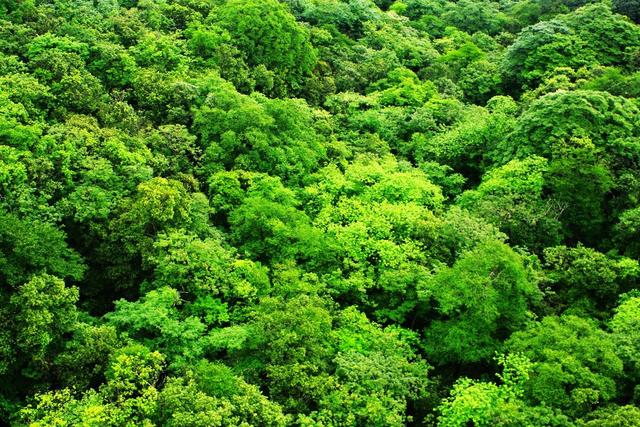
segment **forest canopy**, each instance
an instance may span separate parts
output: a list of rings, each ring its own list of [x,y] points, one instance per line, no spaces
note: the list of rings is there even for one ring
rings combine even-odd
[[[640,1],[631,0],[0,0],[0,337],[0,425],[39,427],[110,426],[236,427],[287,426],[599,427],[640,426]]]

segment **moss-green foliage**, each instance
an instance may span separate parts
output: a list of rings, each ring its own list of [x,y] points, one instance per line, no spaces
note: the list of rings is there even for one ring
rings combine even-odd
[[[640,32],[637,0],[0,0],[0,323],[0,423],[18,426],[332,427],[395,426],[613,427],[639,425],[640,335]]]

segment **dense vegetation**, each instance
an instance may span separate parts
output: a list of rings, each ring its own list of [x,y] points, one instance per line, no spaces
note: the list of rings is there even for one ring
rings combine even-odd
[[[640,24],[639,0],[0,0],[0,357],[0,419],[14,426],[444,426],[556,426],[609,427],[640,426]]]

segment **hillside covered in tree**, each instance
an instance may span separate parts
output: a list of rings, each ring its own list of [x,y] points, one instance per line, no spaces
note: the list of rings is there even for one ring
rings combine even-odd
[[[40,427],[279,427],[400,426],[485,427],[640,427],[640,1],[625,0],[0,0],[0,418],[6,425]]]

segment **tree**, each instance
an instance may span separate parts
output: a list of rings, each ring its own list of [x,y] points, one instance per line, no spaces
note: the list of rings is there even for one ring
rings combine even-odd
[[[638,121],[638,107],[628,100],[620,97],[615,97],[605,92],[575,90],[577,91],[560,91],[546,95],[533,102],[529,107],[518,119],[511,142],[520,141],[519,145],[513,148],[513,153],[519,155],[536,153],[549,158],[555,143],[573,137],[589,137],[596,147],[609,148],[613,149],[614,145],[608,145],[606,141],[620,138],[624,138],[636,135],[637,131],[634,124]]]
[[[517,91],[522,87],[535,88],[547,74],[559,67],[569,67],[576,68],[595,63],[594,52],[586,46],[585,41],[576,36],[573,30],[564,22],[558,19],[543,21],[524,29],[513,44],[507,50],[502,65],[505,81],[510,84],[512,90]]]
[[[540,22],[524,29],[515,42],[507,50],[503,64],[503,69],[509,82],[517,87],[535,88],[542,78],[551,73],[558,67],[570,67],[576,69],[582,66],[599,64],[604,65],[629,66],[629,57],[625,52],[627,46],[637,46],[640,36],[640,30],[630,22],[612,13],[609,6],[598,3],[580,9],[573,13],[560,16],[548,21]]]
[[[640,254],[640,247],[638,244],[638,238],[640,231],[640,208],[634,208],[626,211],[621,214],[618,222],[614,228],[616,242],[624,254],[637,258]]]
[[[106,88],[120,88],[125,87],[131,83],[134,75],[137,71],[137,66],[135,60],[122,45],[108,42],[98,42],[90,48],[91,61],[86,65],[88,70],[93,75],[99,78]]]
[[[210,89],[214,92],[195,113],[194,126],[204,148],[203,168],[205,173],[210,174],[226,169],[242,169],[250,171],[269,173],[287,180],[299,180],[305,175],[313,171],[327,155],[327,146],[322,135],[316,132],[316,128],[313,111],[302,100],[289,100],[269,99],[259,94],[249,96],[240,94],[227,82],[217,79]]]
[[[526,397],[534,402],[563,410],[569,416],[581,416],[586,414],[598,405],[613,401],[617,394],[616,380],[622,375],[623,369],[622,360],[616,355],[616,346],[610,334],[598,328],[592,320],[570,315],[560,317],[548,316],[524,331],[515,332],[506,343],[506,349],[513,352],[520,352],[531,360],[534,364],[530,379],[525,387]]]
[[[640,82],[640,73],[627,74],[618,68],[614,67],[602,67],[593,71],[590,79],[582,84],[580,88],[611,93],[611,95],[622,96],[629,98],[637,98],[640,94],[640,89],[638,89],[638,82]]]
[[[444,129],[431,137],[427,132],[413,134],[412,141],[415,152],[415,159],[420,163],[427,161],[435,161],[451,167],[472,182],[478,182],[483,172],[495,163],[500,154],[498,149],[511,133],[516,122],[517,105],[512,98],[499,96],[493,98],[487,103],[487,107],[471,106],[461,111],[446,101],[435,105],[439,111],[439,115],[443,115]],[[511,160],[514,156],[500,158],[499,164],[503,164]],[[448,112],[454,117],[447,117]]]
[[[200,357],[203,351],[203,338],[206,327],[197,317],[191,316],[183,318],[178,308],[182,303],[179,294],[176,290],[166,287],[148,292],[139,301],[131,302],[120,300],[115,302],[115,310],[106,316],[108,323],[116,327],[120,332],[154,350],[161,350],[166,356],[166,360],[174,369],[178,366],[192,362]]]
[[[466,99],[475,104],[480,105],[484,104],[493,97],[501,93],[501,85],[502,81],[499,69],[499,65],[492,61],[488,60],[478,60],[468,65],[460,71],[460,78],[457,84],[464,93]]]
[[[605,317],[613,307],[618,296],[636,287],[636,283],[640,276],[640,266],[636,260],[623,257],[611,257],[590,248],[582,246],[571,248],[562,246],[544,248],[545,273],[544,286],[548,286],[553,293],[548,300],[554,311],[559,312],[567,310],[583,315]]]
[[[216,297],[237,303],[244,300],[252,301],[259,295],[266,293],[269,287],[269,281],[266,269],[259,264],[250,260],[238,259],[235,252],[218,236],[202,239],[182,231],[172,231],[158,235],[153,252],[148,256],[148,261],[154,268],[154,279],[151,285],[155,288],[170,287],[179,291],[185,300],[193,301],[199,298]]]
[[[598,240],[606,225],[605,202],[607,194],[615,185],[612,174],[599,154],[598,150],[590,139],[572,138],[568,141],[560,141],[552,148],[553,156],[547,177],[547,184],[555,199],[560,206],[566,207],[559,217],[566,226],[566,235],[573,239],[588,242],[594,242]]]
[[[0,244],[2,249],[0,256],[0,275],[7,284],[14,286],[26,282],[35,273],[49,273],[65,279],[80,280],[84,275],[86,268],[79,254],[68,246],[65,234],[53,225],[45,222],[29,219],[22,220],[14,215],[0,210]]]
[[[637,379],[640,374],[640,358],[638,358],[638,351],[640,348],[640,336],[638,333],[638,312],[640,309],[640,298],[633,296],[621,298],[622,302],[616,309],[614,315],[609,324],[616,347],[616,351],[625,364],[626,369],[625,374],[633,383],[637,383]]]
[[[161,425],[173,427],[185,426],[218,427],[231,427],[241,425],[257,425],[273,427],[284,427],[291,422],[290,416],[285,415],[279,405],[267,399],[256,386],[248,384],[241,378],[235,376],[231,370],[225,366],[209,363],[204,361],[197,365],[195,373],[181,377],[169,378],[159,397],[159,413],[156,421]],[[229,388],[215,387],[210,387],[211,384],[227,382]]]
[[[245,375],[254,378],[265,377],[269,395],[275,400],[281,403],[286,410],[296,412],[305,412],[315,405],[328,391],[333,382],[328,374],[332,356],[335,350],[331,339],[332,317],[324,301],[317,296],[301,295],[288,299],[273,297],[264,298],[256,308],[253,321],[247,327],[246,341],[240,346],[240,353],[234,357],[244,369]]]
[[[613,11],[627,16],[633,21],[640,24],[640,5],[637,0],[613,0],[612,5]]]
[[[418,339],[412,332],[392,326],[383,329],[368,320],[365,315],[350,307],[341,312],[336,319],[337,326],[333,332],[337,345],[337,353],[334,359],[335,367],[334,378],[340,385],[321,398],[319,410],[309,416],[316,422],[346,424],[401,426],[410,421],[419,421],[419,414],[408,415],[408,408],[418,406],[428,398],[429,381],[428,376],[429,366],[416,354],[411,345]]]
[[[454,363],[472,363],[490,360],[493,354],[501,349],[501,343],[510,333],[523,328],[530,316],[529,309],[530,302],[540,298],[540,294],[526,266],[524,258],[516,253],[503,243],[488,241],[463,254],[452,267],[443,268],[430,277],[419,289],[419,294],[422,304],[427,304],[434,317],[426,327],[423,347],[431,359],[441,364]]]
[[[174,179],[156,177],[138,185],[134,197],[123,200],[120,210],[120,214],[111,225],[113,230],[113,236],[121,242],[130,253],[138,253],[149,252],[155,235],[161,231],[170,228],[187,227],[197,234],[206,234],[208,230],[208,203],[205,196],[201,193],[189,193],[182,182]]]
[[[21,388],[27,388],[30,380],[39,380],[48,373],[49,367],[64,335],[73,329],[76,319],[76,304],[78,300],[78,288],[67,288],[61,279],[47,274],[34,275],[28,282],[18,287],[12,295],[3,297],[8,301],[0,314],[7,328],[3,334],[2,353],[0,365],[0,374],[13,377],[22,383]]]
[[[3,291],[0,297],[3,303],[0,313],[0,319],[5,326],[0,336],[0,375],[6,380],[0,388],[0,412],[4,418],[19,408],[14,406],[23,396],[32,394],[42,389],[55,380],[54,360],[63,348],[66,338],[74,328],[77,318],[78,289],[74,287],[67,287],[63,280],[45,273],[32,275],[26,282],[14,287],[13,292]]]
[[[73,337],[66,341],[54,360],[54,371],[57,379],[61,382],[62,386],[83,390],[98,386],[104,379],[104,375],[109,363],[110,356],[118,349],[122,347],[122,340],[118,336],[116,328],[109,325],[92,325],[84,322],[87,317],[80,315],[78,320],[70,331]]]
[[[588,4],[593,3],[591,0],[525,0],[527,1],[514,2],[509,4],[506,11],[508,16],[515,22],[510,22],[510,28],[519,29],[525,26],[534,24],[537,22],[552,18],[560,14],[564,14]]]
[[[631,427],[638,424],[640,421],[640,410],[635,406],[630,405],[620,406],[613,405],[597,410],[580,420],[578,425],[581,427]]]
[[[297,23],[285,5],[275,0],[262,1],[250,0],[232,0],[225,3],[215,15],[216,21],[232,35],[232,43],[244,53],[247,64],[252,67],[263,65],[274,74],[275,81],[273,87],[262,88],[268,93],[279,94],[285,94],[290,90],[296,92],[301,88],[305,78],[310,74],[314,67],[317,59],[315,51],[309,40],[308,30],[304,27]]]
[[[572,91],[558,91],[539,98],[519,117],[509,139],[510,143],[501,145],[497,151],[503,153],[502,158],[523,157],[534,153],[550,159],[549,171],[546,177],[548,189],[552,192],[554,198],[568,207],[560,219],[566,226],[572,239],[592,243],[601,239],[608,225],[605,217],[607,209],[617,210],[632,203],[635,198],[636,170],[627,160],[635,150],[626,142],[637,134],[637,124],[640,115],[635,104],[624,98],[612,96],[604,92],[576,90]]]
[[[491,35],[497,34],[506,26],[508,19],[503,12],[498,9],[498,4],[494,2],[478,2],[470,0],[463,0],[458,2],[446,3],[446,10],[442,16],[443,21],[448,25],[455,27],[470,34],[481,32]]]
[[[464,427],[471,423],[475,426],[481,427],[486,426],[568,426],[572,425],[568,418],[544,406],[530,406],[524,399],[525,385],[529,380],[533,365],[527,358],[519,354],[515,353],[497,358],[497,362],[502,368],[502,373],[497,375],[502,384],[496,384],[492,382],[483,382],[466,378],[459,379],[453,386],[450,396],[444,400],[438,408],[440,413],[438,425],[445,427]]]
[[[239,246],[241,253],[248,257],[265,262],[277,263],[290,259],[297,259],[303,251],[304,243],[312,241],[317,235],[311,225],[310,220],[304,212],[298,209],[300,202],[293,191],[283,186],[279,179],[263,175],[258,175],[238,205],[229,213],[228,218],[231,234],[231,241]]]
[[[458,205],[487,220],[499,228],[508,235],[511,243],[515,245],[523,245],[531,249],[541,250],[543,247],[559,243],[562,238],[562,228],[558,218],[562,213],[562,206],[553,200],[544,200],[545,174],[548,169],[548,161],[535,155],[521,160],[513,160],[503,166],[491,170],[483,176],[483,180],[475,190],[468,190],[457,199]]]
[[[363,43],[368,47],[377,51],[391,51],[398,59],[401,65],[415,71],[430,65],[436,60],[437,54],[428,37],[420,31],[413,28],[402,25],[402,21],[395,21],[389,20],[378,20],[365,22],[364,27],[365,31]]]
[[[380,159],[363,156],[348,166],[344,172],[330,166],[320,171],[313,177],[305,191],[305,205],[315,227],[324,233],[327,247],[309,257],[309,264],[326,277],[331,289],[345,304],[360,304],[379,321],[392,320],[400,323],[413,311],[417,303],[416,288],[428,275],[428,269],[439,250],[433,243],[436,238],[439,221],[433,214],[442,208],[443,197],[439,188],[430,182],[422,171],[400,163],[391,157]]]
[[[163,72],[168,72],[182,68],[187,60],[181,52],[185,50],[182,45],[183,41],[161,33],[153,33],[149,32],[142,35],[138,43],[130,49],[138,65],[142,67],[154,67]]]
[[[601,65],[608,65],[621,66],[625,68],[631,65],[628,47],[638,46],[640,42],[640,29],[635,25],[619,15],[612,13],[611,6],[596,2],[578,9],[574,13],[566,15],[564,19],[579,35],[595,53],[598,61]]]
[[[345,2],[333,1],[322,1],[322,2],[298,0],[287,0],[286,3],[290,5],[293,12],[302,19],[318,26],[331,25],[352,37],[361,37],[366,23],[372,21],[377,21],[381,16],[381,12],[371,0]]]
[[[75,395],[72,390],[67,388],[37,395],[33,404],[23,408],[19,415],[23,423],[37,427],[55,424],[67,426],[80,426],[89,424],[109,426],[136,425],[152,427],[152,418],[157,410],[158,388],[164,362],[164,358],[160,353],[151,351],[140,345],[131,345],[120,350],[112,356],[107,374],[107,382],[98,390],[90,390],[79,396]]]
[[[176,176],[179,174],[185,174],[193,172],[193,165],[197,163],[200,159],[201,155],[200,149],[196,145],[196,137],[190,133],[186,127],[181,125],[164,125],[145,134],[146,144],[152,151],[155,156],[154,162],[158,173],[166,174],[166,176]]]
[[[377,91],[373,94],[381,105],[390,105],[403,106],[408,105],[419,106],[423,104],[430,98],[434,96],[436,91],[435,86],[430,82],[421,82],[415,74],[411,70],[404,68],[400,68],[392,71],[388,74],[388,77],[370,86]]]

